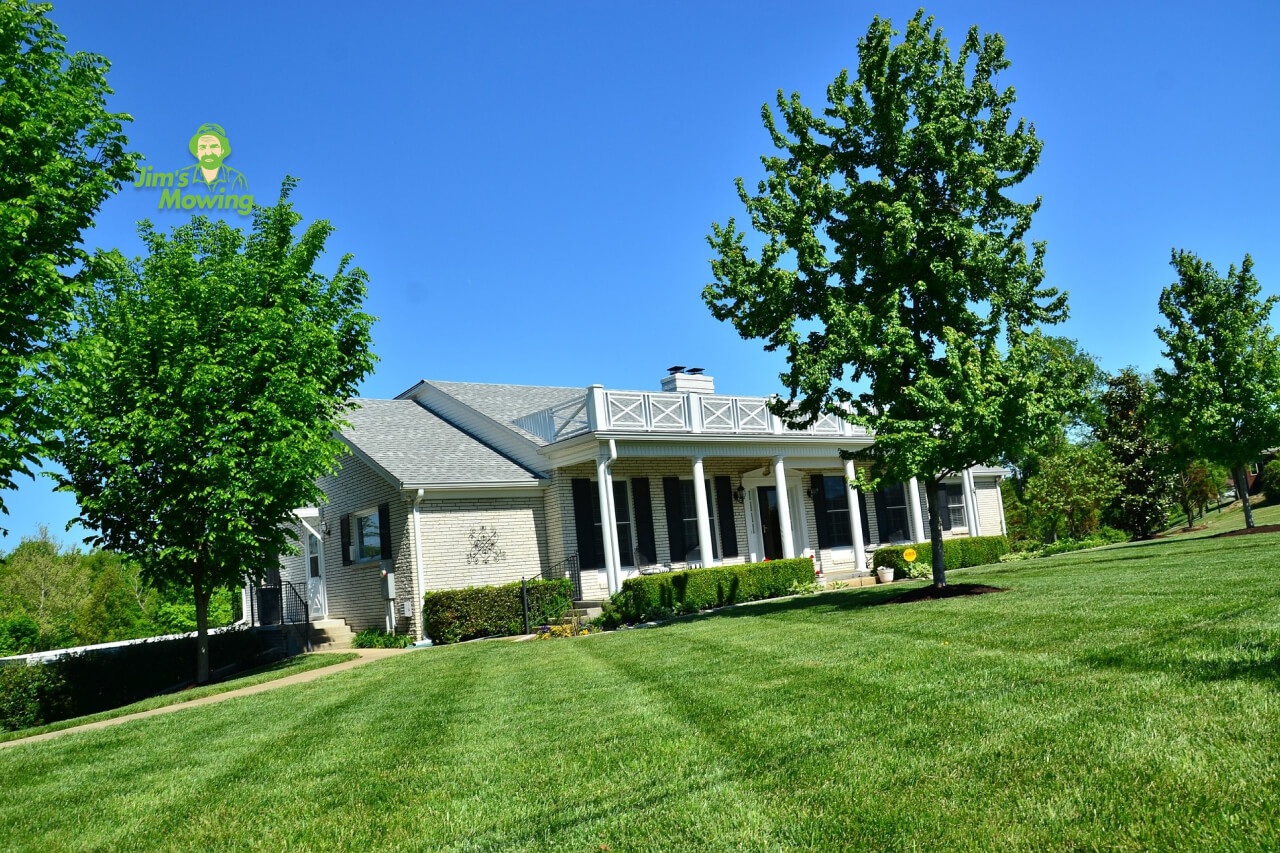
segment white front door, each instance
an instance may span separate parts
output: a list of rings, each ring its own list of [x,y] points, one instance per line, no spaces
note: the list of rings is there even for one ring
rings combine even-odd
[[[305,560],[308,576],[308,595],[310,615],[313,620],[324,617],[327,613],[327,598],[325,585],[323,549],[321,542],[314,534],[308,532],[306,536]]]

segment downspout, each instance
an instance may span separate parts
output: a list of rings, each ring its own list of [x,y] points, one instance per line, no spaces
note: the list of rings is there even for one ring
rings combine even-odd
[[[609,456],[604,465],[605,471],[608,475],[609,493],[607,504],[608,512],[608,520],[610,535],[607,540],[612,553],[612,564],[613,576],[610,580],[611,594],[621,591],[621,579],[620,550],[617,539],[616,509],[613,491],[612,466],[618,457],[615,439],[609,439],[608,443],[609,451]]]
[[[425,625],[422,617],[423,607],[423,598],[425,594],[425,577],[421,554],[420,509],[420,505],[426,490],[419,488],[413,503],[413,555],[415,575],[417,580],[417,589],[415,607],[417,620],[419,624],[419,639],[425,639]]]

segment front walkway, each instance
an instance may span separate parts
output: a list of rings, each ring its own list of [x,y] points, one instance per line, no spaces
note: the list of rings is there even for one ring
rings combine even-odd
[[[247,696],[278,688],[307,682],[380,659],[408,651],[404,649],[351,649],[358,657],[354,659],[265,682],[201,698],[136,713],[0,743],[0,749],[43,741],[67,734],[93,730],[199,706],[211,704],[242,696]]]

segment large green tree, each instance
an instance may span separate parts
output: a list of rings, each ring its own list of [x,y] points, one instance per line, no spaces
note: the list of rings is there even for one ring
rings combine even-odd
[[[367,276],[344,256],[331,276],[314,268],[333,229],[327,221],[314,222],[295,238],[294,231],[301,219],[287,200],[294,182],[288,180],[276,206],[255,209],[251,234],[199,216],[167,237],[144,222],[140,230],[149,254],[132,262],[116,251],[96,255],[91,266],[97,285],[85,303],[83,325],[67,348],[64,394],[69,417],[64,444],[56,457],[67,470],[61,487],[77,494],[85,527],[97,531],[94,542],[137,560],[147,581],[162,587],[187,586],[194,595],[198,640],[197,681],[208,680],[207,608],[214,589],[234,586],[245,577],[259,578],[292,546],[291,510],[323,499],[315,480],[333,469],[343,448],[335,433],[344,409],[375,359],[370,350],[371,316],[362,311]]]
[[[1168,501],[1173,495],[1172,472],[1174,468],[1169,446],[1161,437],[1153,421],[1151,408],[1154,391],[1153,385],[1130,366],[1109,379],[1107,389],[1100,397],[1103,419],[1097,431],[1097,439],[1112,457],[1112,469],[1120,487],[1110,507],[1109,522],[1138,539],[1149,538],[1165,525]]]
[[[106,109],[108,62],[100,56],[81,52],[67,54],[64,38],[47,15],[52,6],[19,0],[0,1],[0,512],[7,512],[2,492],[15,488],[14,474],[30,472],[56,425],[49,413],[42,379],[81,287],[70,268],[85,257],[80,240],[100,206],[134,172],[136,156],[128,152],[122,126],[130,117]]]
[[[1280,296],[1260,297],[1261,288],[1247,253],[1240,267],[1230,266],[1224,277],[1210,264],[1188,251],[1173,251],[1171,262],[1179,278],[1160,293],[1159,308],[1168,324],[1156,329],[1171,367],[1154,371],[1165,433],[1179,438],[1192,454],[1230,469],[1243,504],[1247,528],[1254,526],[1245,466],[1257,460],[1264,450],[1280,445],[1280,338],[1273,334],[1268,319]]]
[[[970,29],[957,55],[922,11],[910,20],[900,41],[890,21],[876,17],[858,44],[857,77],[843,70],[827,89],[827,105],[820,116],[779,90],[776,104],[782,127],[767,104],[761,112],[778,154],[761,158],[768,174],[752,195],[738,178],[738,192],[762,247],[754,253],[733,219],[710,234],[714,279],[703,295],[715,317],[730,321],[743,337],[764,339],[766,350],[785,350],[789,369],[781,378],[790,395],[776,403],[775,412],[794,424],[806,424],[826,412],[875,430],[875,446],[853,455],[870,460],[876,478],[897,481],[920,475],[931,499],[940,480],[972,465],[1011,456],[1059,426],[1075,373],[1037,328],[1066,317],[1066,295],[1043,284],[1045,244],[1025,242],[1040,201],[1019,202],[1009,195],[1035,168],[1043,148],[1032,125],[1012,119],[1015,90],[997,88],[995,77],[1009,67],[1001,36]],[[945,585],[940,506],[929,500],[934,584]]]

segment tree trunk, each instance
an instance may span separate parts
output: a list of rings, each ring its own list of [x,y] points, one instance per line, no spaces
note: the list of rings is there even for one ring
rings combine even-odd
[[[202,567],[197,563],[193,576],[193,585],[197,630],[197,667],[196,684],[206,684],[209,680],[208,606],[211,593],[204,588]]]
[[[1246,528],[1252,528],[1255,526],[1248,491],[1248,477],[1244,466],[1238,466],[1234,472],[1234,476],[1237,491],[1241,499],[1245,518]]]
[[[937,496],[940,483],[940,478],[927,478],[927,502],[929,509],[932,570],[933,583],[936,588],[946,587],[945,566],[943,550],[941,510]]]
[[[1186,530],[1191,530],[1193,526],[1194,522],[1195,509],[1193,503],[1190,498],[1184,496],[1180,501],[1181,507],[1186,515]]]

